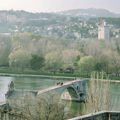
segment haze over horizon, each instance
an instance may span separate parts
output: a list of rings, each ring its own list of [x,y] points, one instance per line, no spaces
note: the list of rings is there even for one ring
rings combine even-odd
[[[120,13],[120,9],[119,4],[120,6],[120,1],[116,0],[88,0],[90,1],[86,0],[38,0],[40,1],[34,0],[27,0],[23,1],[17,0],[7,1],[9,0],[0,0],[0,10],[11,10],[9,9],[18,10],[23,10],[31,12],[54,12],[67,10],[74,9],[80,9],[95,8],[99,8],[106,9],[112,12],[119,13]]]

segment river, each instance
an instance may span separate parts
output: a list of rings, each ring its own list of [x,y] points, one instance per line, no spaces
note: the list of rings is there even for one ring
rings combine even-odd
[[[66,80],[54,78],[41,78],[37,76],[38,77],[21,77],[23,76],[17,77],[10,77],[0,76],[0,102],[4,101],[5,99],[5,93],[6,93],[8,89],[8,85],[11,80],[14,81],[15,87],[16,89],[33,90],[38,90],[48,88],[48,87],[56,85],[58,81],[63,82],[68,81],[66,78]],[[112,110],[120,110],[120,83],[111,83],[110,86],[111,99],[113,103],[115,103],[113,107],[115,108]],[[67,104],[66,111],[69,111],[70,115],[69,116],[71,117],[76,116],[82,114],[83,114],[84,108],[85,110],[85,106],[82,104],[77,102],[63,101],[64,102]]]

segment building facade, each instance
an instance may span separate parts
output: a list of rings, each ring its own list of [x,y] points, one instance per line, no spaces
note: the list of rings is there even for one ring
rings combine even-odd
[[[100,22],[100,24],[98,26],[98,39],[100,40],[104,40],[109,41],[110,39],[110,29],[108,25],[107,25],[105,21],[104,21]]]

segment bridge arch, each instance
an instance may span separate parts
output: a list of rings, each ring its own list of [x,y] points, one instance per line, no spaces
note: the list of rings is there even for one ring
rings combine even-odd
[[[80,97],[76,89],[72,86],[67,86],[61,93],[61,99],[65,100],[69,100],[80,101]]]
[[[56,84],[58,85],[42,90],[40,90],[37,92],[37,96],[44,94],[48,94],[49,95],[51,94],[56,95],[54,94],[58,95],[61,99],[71,100],[78,101],[85,101],[86,97],[86,91],[87,81],[85,80],[73,80],[75,81],[71,81],[64,83],[60,84]]]

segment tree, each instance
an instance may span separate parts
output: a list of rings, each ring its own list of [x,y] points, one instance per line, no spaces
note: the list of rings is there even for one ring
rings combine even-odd
[[[6,36],[1,36],[0,34],[0,66],[8,66],[9,64],[9,62],[8,57],[11,51],[11,42],[10,38]]]
[[[108,72],[109,66],[109,62],[106,55],[106,58],[105,56],[103,57],[104,56],[100,57],[102,58],[96,59],[95,66],[95,71],[100,71],[98,72],[105,71],[107,74]]]
[[[113,74],[114,72],[116,76],[120,76],[120,56],[117,52],[113,52],[112,56],[111,57],[110,63],[112,71]]]
[[[14,49],[14,51],[10,53],[9,58],[9,66],[12,67],[17,68],[20,69],[18,68],[23,69],[29,67],[30,64],[29,63],[31,55],[29,53],[22,49],[19,49],[15,51]]]
[[[55,52],[51,52],[47,54],[46,53],[45,60],[46,64],[45,62],[46,65],[46,68],[51,71],[55,72],[61,68],[63,64],[61,58],[61,54],[57,51],[53,51]]]
[[[119,60],[120,62],[120,57],[119,53],[115,50],[110,49],[110,50],[105,51],[102,56],[101,56],[99,60],[103,65],[102,64],[103,68],[102,67],[103,71],[105,71],[108,75],[108,73],[112,73],[116,75],[117,76],[119,76],[120,72],[120,64]]]
[[[10,106],[12,109],[12,111],[21,111],[27,120],[64,120],[65,116],[64,111],[65,107],[59,100],[59,96],[57,94],[45,95],[36,96],[35,98],[30,94],[25,95],[25,93],[22,98],[18,99],[13,99],[12,102],[14,105],[15,106]]]
[[[95,59],[91,56],[85,56],[81,58],[78,62],[78,66],[80,71],[88,74],[92,72],[94,69],[95,63]]]
[[[74,64],[77,57],[78,56],[80,56],[80,52],[78,50],[70,49],[65,49],[67,50],[63,50],[62,53],[62,60],[64,64],[64,68],[68,68],[69,67],[74,68]]]
[[[90,112],[96,112],[104,110],[110,110],[111,108],[110,109],[111,104],[110,97],[110,80],[109,80],[107,75],[105,74],[107,73],[101,72],[94,72],[91,74],[91,78],[89,83],[88,94],[88,98],[86,103],[86,107],[87,105],[90,109],[89,108]],[[106,77],[105,79],[103,78]]]
[[[41,56],[36,55],[32,55],[32,57],[30,61],[31,68],[37,70],[43,67],[45,62],[45,59]]]

